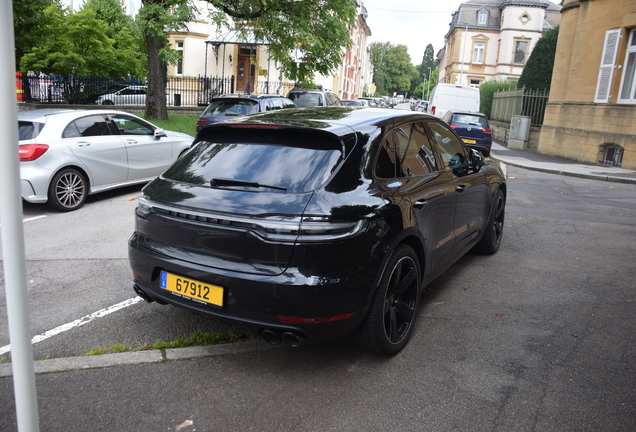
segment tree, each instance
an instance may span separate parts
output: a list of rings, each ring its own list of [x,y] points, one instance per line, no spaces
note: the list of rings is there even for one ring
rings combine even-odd
[[[416,66],[418,71],[418,75],[417,79],[413,80],[412,85],[412,89],[419,84],[429,79],[429,73],[433,74],[432,73],[435,69],[437,67],[438,63],[434,56],[434,49],[432,44],[428,44],[425,49],[422,60],[422,63]]]
[[[23,56],[34,48],[39,46],[46,41],[46,36],[49,32],[49,25],[44,10],[54,3],[59,3],[55,0],[12,0],[13,12],[14,29],[15,45],[15,57],[16,67],[18,67]]]
[[[520,77],[518,84],[518,88],[524,88],[535,90],[549,91],[551,86],[551,81],[559,30],[558,26],[544,33],[538,41],[529,58]]]
[[[479,86],[480,94],[480,111],[489,118],[491,117],[491,113],[494,94],[499,91],[503,91],[514,90],[517,86],[517,81],[498,81],[494,80],[492,81],[487,81]]]
[[[430,84],[426,81],[424,81],[417,86],[412,95],[419,100],[420,96],[423,100],[430,100],[430,95],[437,84],[439,75],[439,68],[437,65],[431,72],[430,80]]]
[[[404,45],[399,45],[395,46],[388,42],[375,42],[370,45],[371,52],[370,59],[374,67],[374,81],[377,89],[375,93],[382,94],[403,93],[410,90],[411,81],[417,77],[418,73],[416,68],[412,65],[410,57],[408,53],[408,48]]]
[[[258,41],[267,41],[270,56],[290,79],[304,82],[316,72],[327,74],[340,64],[343,50],[350,46],[350,28],[354,24],[357,10],[354,2],[350,0],[207,0],[211,17],[217,25],[240,29],[245,34],[252,32]],[[198,11],[185,0],[144,0],[138,15],[138,22],[145,38],[148,61],[148,88],[146,117],[150,119],[167,119],[165,88],[167,62],[177,60],[174,52],[168,47],[166,32],[185,28],[189,19]]]

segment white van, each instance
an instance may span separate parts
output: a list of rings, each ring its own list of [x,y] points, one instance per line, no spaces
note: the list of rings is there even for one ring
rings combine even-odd
[[[480,106],[480,93],[478,88],[467,86],[463,86],[452,84],[437,84],[432,91],[427,111],[427,113],[435,115],[441,119],[448,110],[474,112],[479,112]]]

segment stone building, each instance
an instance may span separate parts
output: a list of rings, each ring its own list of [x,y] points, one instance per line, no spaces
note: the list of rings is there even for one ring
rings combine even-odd
[[[516,80],[520,77],[530,53],[544,32],[553,28],[559,24],[561,6],[546,0],[470,0],[459,6],[458,10],[453,13],[444,48],[437,53],[440,61],[440,75],[439,82],[475,86],[491,80]]]
[[[539,143],[539,152],[565,157],[579,161],[636,169],[636,2],[632,0],[566,0],[563,8],[549,100]]]

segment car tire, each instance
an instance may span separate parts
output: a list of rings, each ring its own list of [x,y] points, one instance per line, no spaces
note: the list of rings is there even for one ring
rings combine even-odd
[[[84,175],[75,169],[70,168],[62,170],[55,175],[49,187],[48,199],[47,204],[54,209],[63,212],[67,212],[76,210],[82,206],[86,199],[88,191],[88,185]]]
[[[387,264],[378,287],[375,292],[367,316],[359,329],[350,338],[352,344],[375,354],[388,355],[394,355],[400,352],[408,342],[413,329],[417,314],[421,290],[419,260],[414,250],[409,245],[401,245],[394,252]]]
[[[114,103],[113,102],[109,100],[106,100],[102,102],[102,105],[114,105]]]
[[[492,213],[491,214],[483,237],[475,246],[475,251],[480,254],[491,255],[497,252],[500,246],[502,238],[505,216],[505,198],[503,193],[501,190],[497,190],[494,197]]]

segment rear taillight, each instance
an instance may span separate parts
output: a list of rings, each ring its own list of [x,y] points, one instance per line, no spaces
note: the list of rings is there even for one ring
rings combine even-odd
[[[489,133],[489,134],[491,133],[491,129],[489,129],[485,128],[481,130],[485,133]]]
[[[458,129],[458,126],[453,124],[451,124],[450,127],[454,129]]]
[[[434,115],[436,111],[436,107],[434,106],[432,107],[431,108],[431,113]]]
[[[19,146],[19,151],[20,161],[33,161],[37,159],[41,156],[48,150],[49,146],[44,144],[25,144]]]
[[[204,119],[200,119],[198,120],[196,125],[198,126],[202,126],[208,124],[208,120]]]

